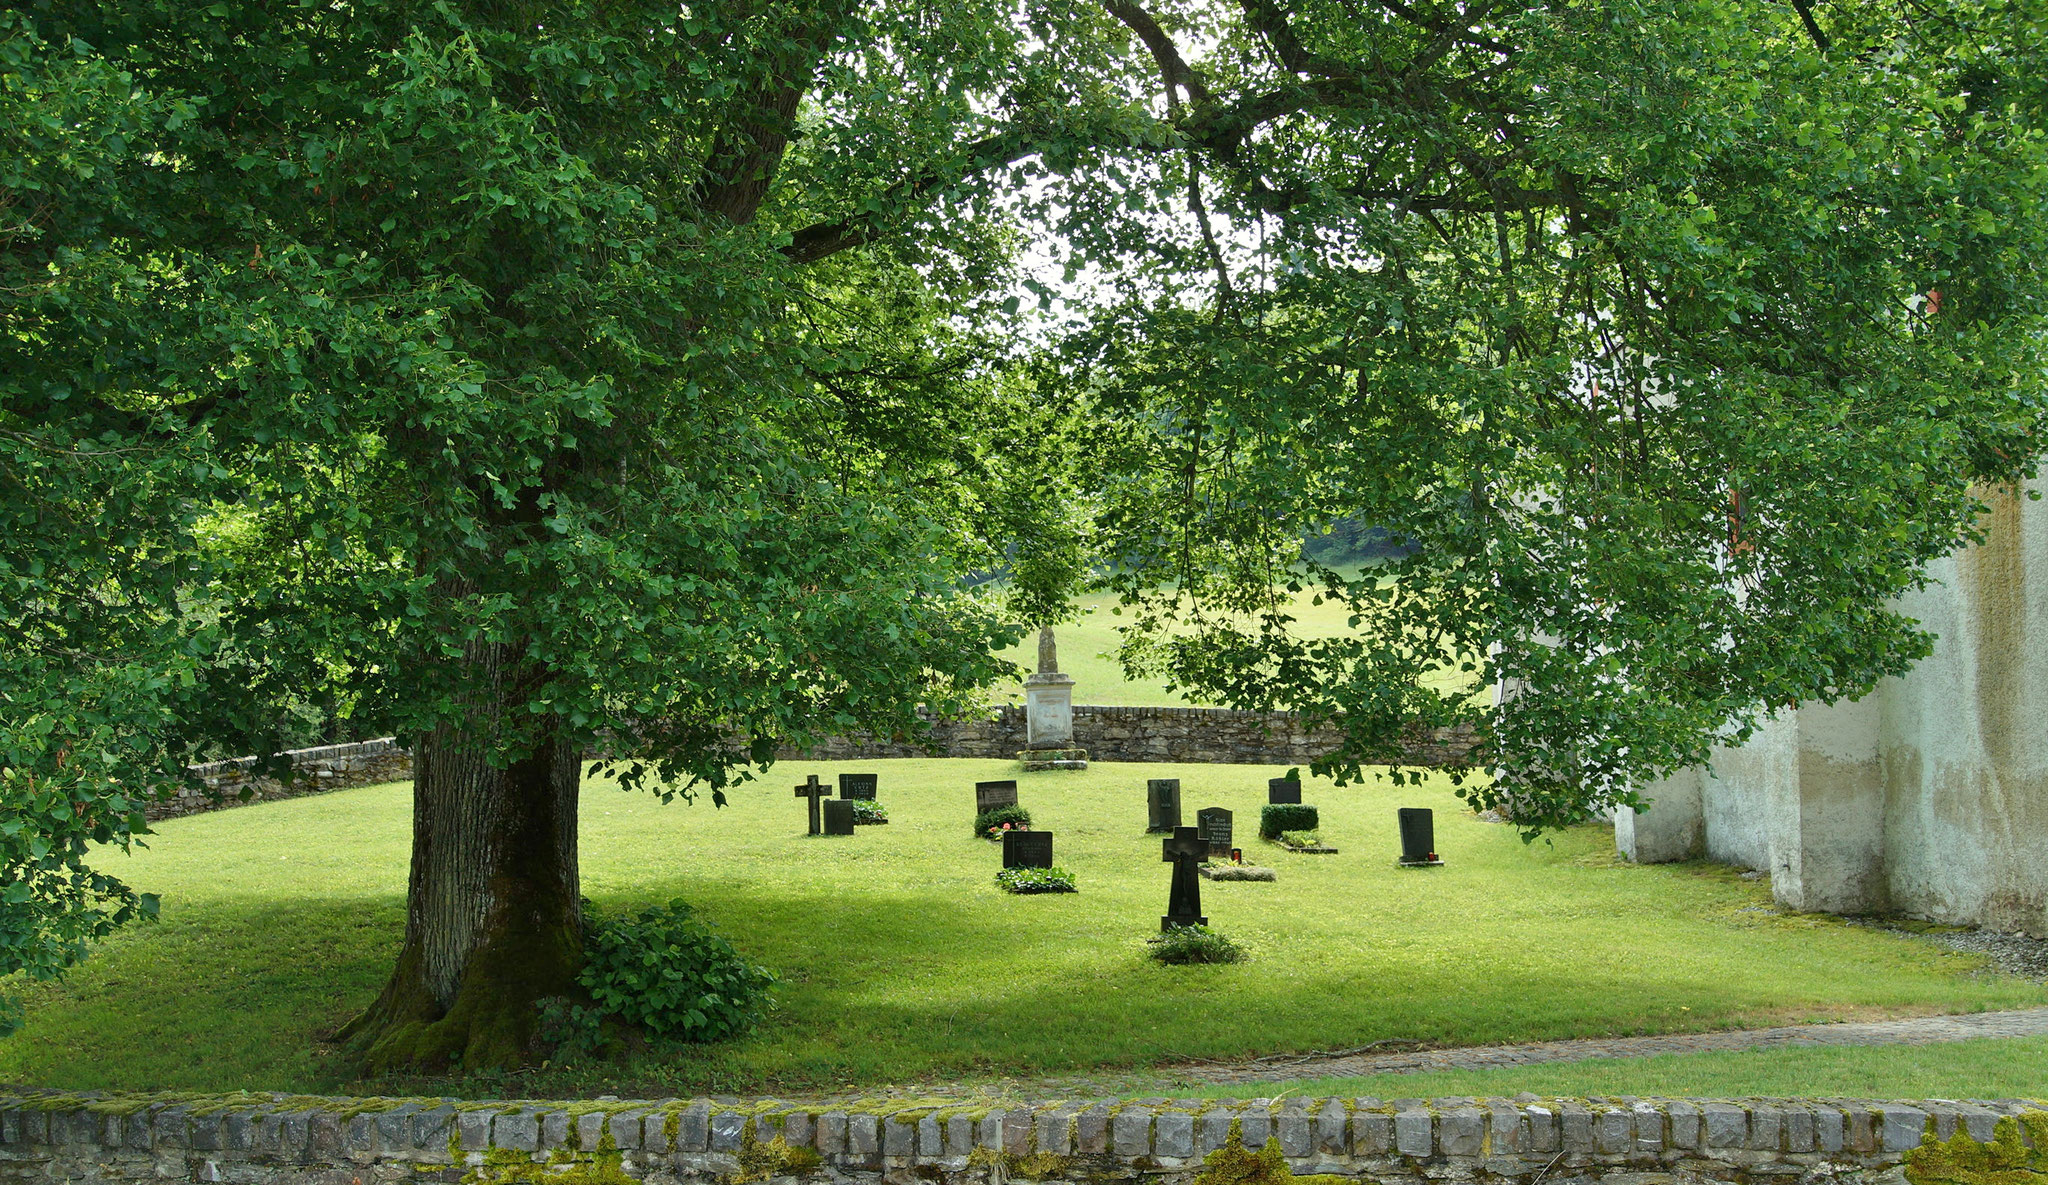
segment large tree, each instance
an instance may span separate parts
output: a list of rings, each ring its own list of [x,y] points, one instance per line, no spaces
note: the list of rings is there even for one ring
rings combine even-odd
[[[1352,0],[1069,4],[170,4],[38,3],[7,17],[0,427],[13,450],[0,499],[28,532],[2,556],[30,629],[3,688],[83,740],[90,731],[61,680],[131,670],[115,733],[135,748],[75,777],[24,832],[66,838],[32,859],[82,875],[85,843],[133,833],[130,791],[161,780],[196,743],[259,744],[281,698],[314,695],[415,742],[418,770],[408,931],[389,986],[351,1030],[372,1067],[502,1064],[527,1056],[536,998],[565,990],[580,960],[574,822],[580,762],[608,745],[645,761],[656,787],[725,783],[773,742],[855,725],[902,730],[993,676],[1003,615],[957,579],[1012,554],[1040,583],[1018,616],[1039,617],[1073,559],[1073,527],[1032,466],[1074,448],[1102,498],[1101,540],[1124,588],[1198,627],[1165,653],[1179,678],[1243,704],[1290,703],[1345,725],[1340,773],[1380,754],[1406,722],[1477,714],[1432,672],[1466,660],[1527,690],[1481,718],[1500,789],[1535,824],[1617,795],[1785,697],[1854,693],[1925,645],[1884,601],[1971,529],[1970,485],[2024,472],[2039,441],[2040,56],[2031,9],[1993,1],[1820,11],[1730,0],[1504,5]],[[1295,643],[1272,598],[1303,533],[1358,514],[1420,544],[1393,581],[1317,574],[1358,612],[1354,637]],[[1050,364],[1022,379],[995,364],[1017,218],[1056,228],[1089,307]],[[118,884],[39,882],[20,947],[102,926],[130,905]],[[11,740],[9,795],[77,767],[78,744]]]

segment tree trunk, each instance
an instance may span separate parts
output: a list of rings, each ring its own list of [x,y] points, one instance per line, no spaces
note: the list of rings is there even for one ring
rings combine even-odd
[[[577,814],[580,753],[556,736],[543,737],[530,756],[499,769],[487,761],[501,722],[527,716],[507,647],[477,644],[464,657],[484,677],[467,728],[445,728],[420,739],[415,751],[414,827],[405,940],[391,978],[378,1000],[340,1033],[360,1055],[367,1071],[508,1068],[524,1064],[534,1052],[538,999],[574,994],[583,954],[577,852]]]

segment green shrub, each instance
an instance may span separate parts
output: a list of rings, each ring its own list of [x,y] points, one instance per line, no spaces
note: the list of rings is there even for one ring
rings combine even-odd
[[[775,978],[767,969],[745,961],[730,943],[693,919],[688,903],[677,900],[622,920],[587,916],[585,939],[586,963],[577,980],[592,1001],[587,1005],[555,999],[543,1002],[543,1036],[573,1049],[592,1050],[599,1044],[602,1024],[608,1017],[642,1030],[659,1042],[704,1043],[742,1034],[758,1024]]]
[[[856,799],[850,800],[853,805],[853,821],[856,825],[869,824],[885,824],[889,821],[886,808],[875,802],[869,800]]]
[[[1243,962],[1246,957],[1245,951],[1226,936],[1205,926],[1170,928],[1151,944],[1151,957],[1162,963],[1179,965],[1186,964],[1217,964]]]
[[[1073,874],[1065,869],[1055,868],[1025,868],[1003,869],[996,874],[996,882],[1004,889],[1013,894],[1069,893],[1077,891]]]
[[[1322,846],[1321,837],[1317,831],[1296,831],[1290,830],[1281,832],[1278,838],[1282,844],[1292,847],[1313,847]]]
[[[1028,827],[1031,822],[1031,815],[1026,809],[1018,805],[1008,805],[992,808],[977,815],[974,824],[974,835],[983,838],[999,838],[1004,824]]]
[[[1262,809],[1260,821],[1260,836],[1265,839],[1276,839],[1284,831],[1315,831],[1319,825],[1319,812],[1315,806],[1298,804],[1268,804]]]

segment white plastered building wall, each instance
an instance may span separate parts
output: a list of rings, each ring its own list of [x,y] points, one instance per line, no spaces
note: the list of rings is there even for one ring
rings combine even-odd
[[[1714,749],[1709,766],[1689,769],[1644,789],[1653,804],[1645,814],[1618,813],[1616,845],[1628,858],[1648,862],[1704,858],[1767,870],[1777,900],[1790,908],[1841,913],[1895,912],[1942,922],[2048,936],[2048,500],[2032,502],[2023,491],[1989,494],[1985,541],[1933,564],[1929,586],[1902,599],[1899,608],[1937,636],[1933,653],[1902,678],[1888,680],[1859,702],[1809,703],[1779,713],[1741,747]]]

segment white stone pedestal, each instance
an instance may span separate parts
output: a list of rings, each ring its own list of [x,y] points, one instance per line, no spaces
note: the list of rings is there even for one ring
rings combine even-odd
[[[1032,749],[1064,749],[1074,746],[1072,700],[1074,680],[1066,674],[1055,671],[1032,674],[1025,679],[1027,746]]]

